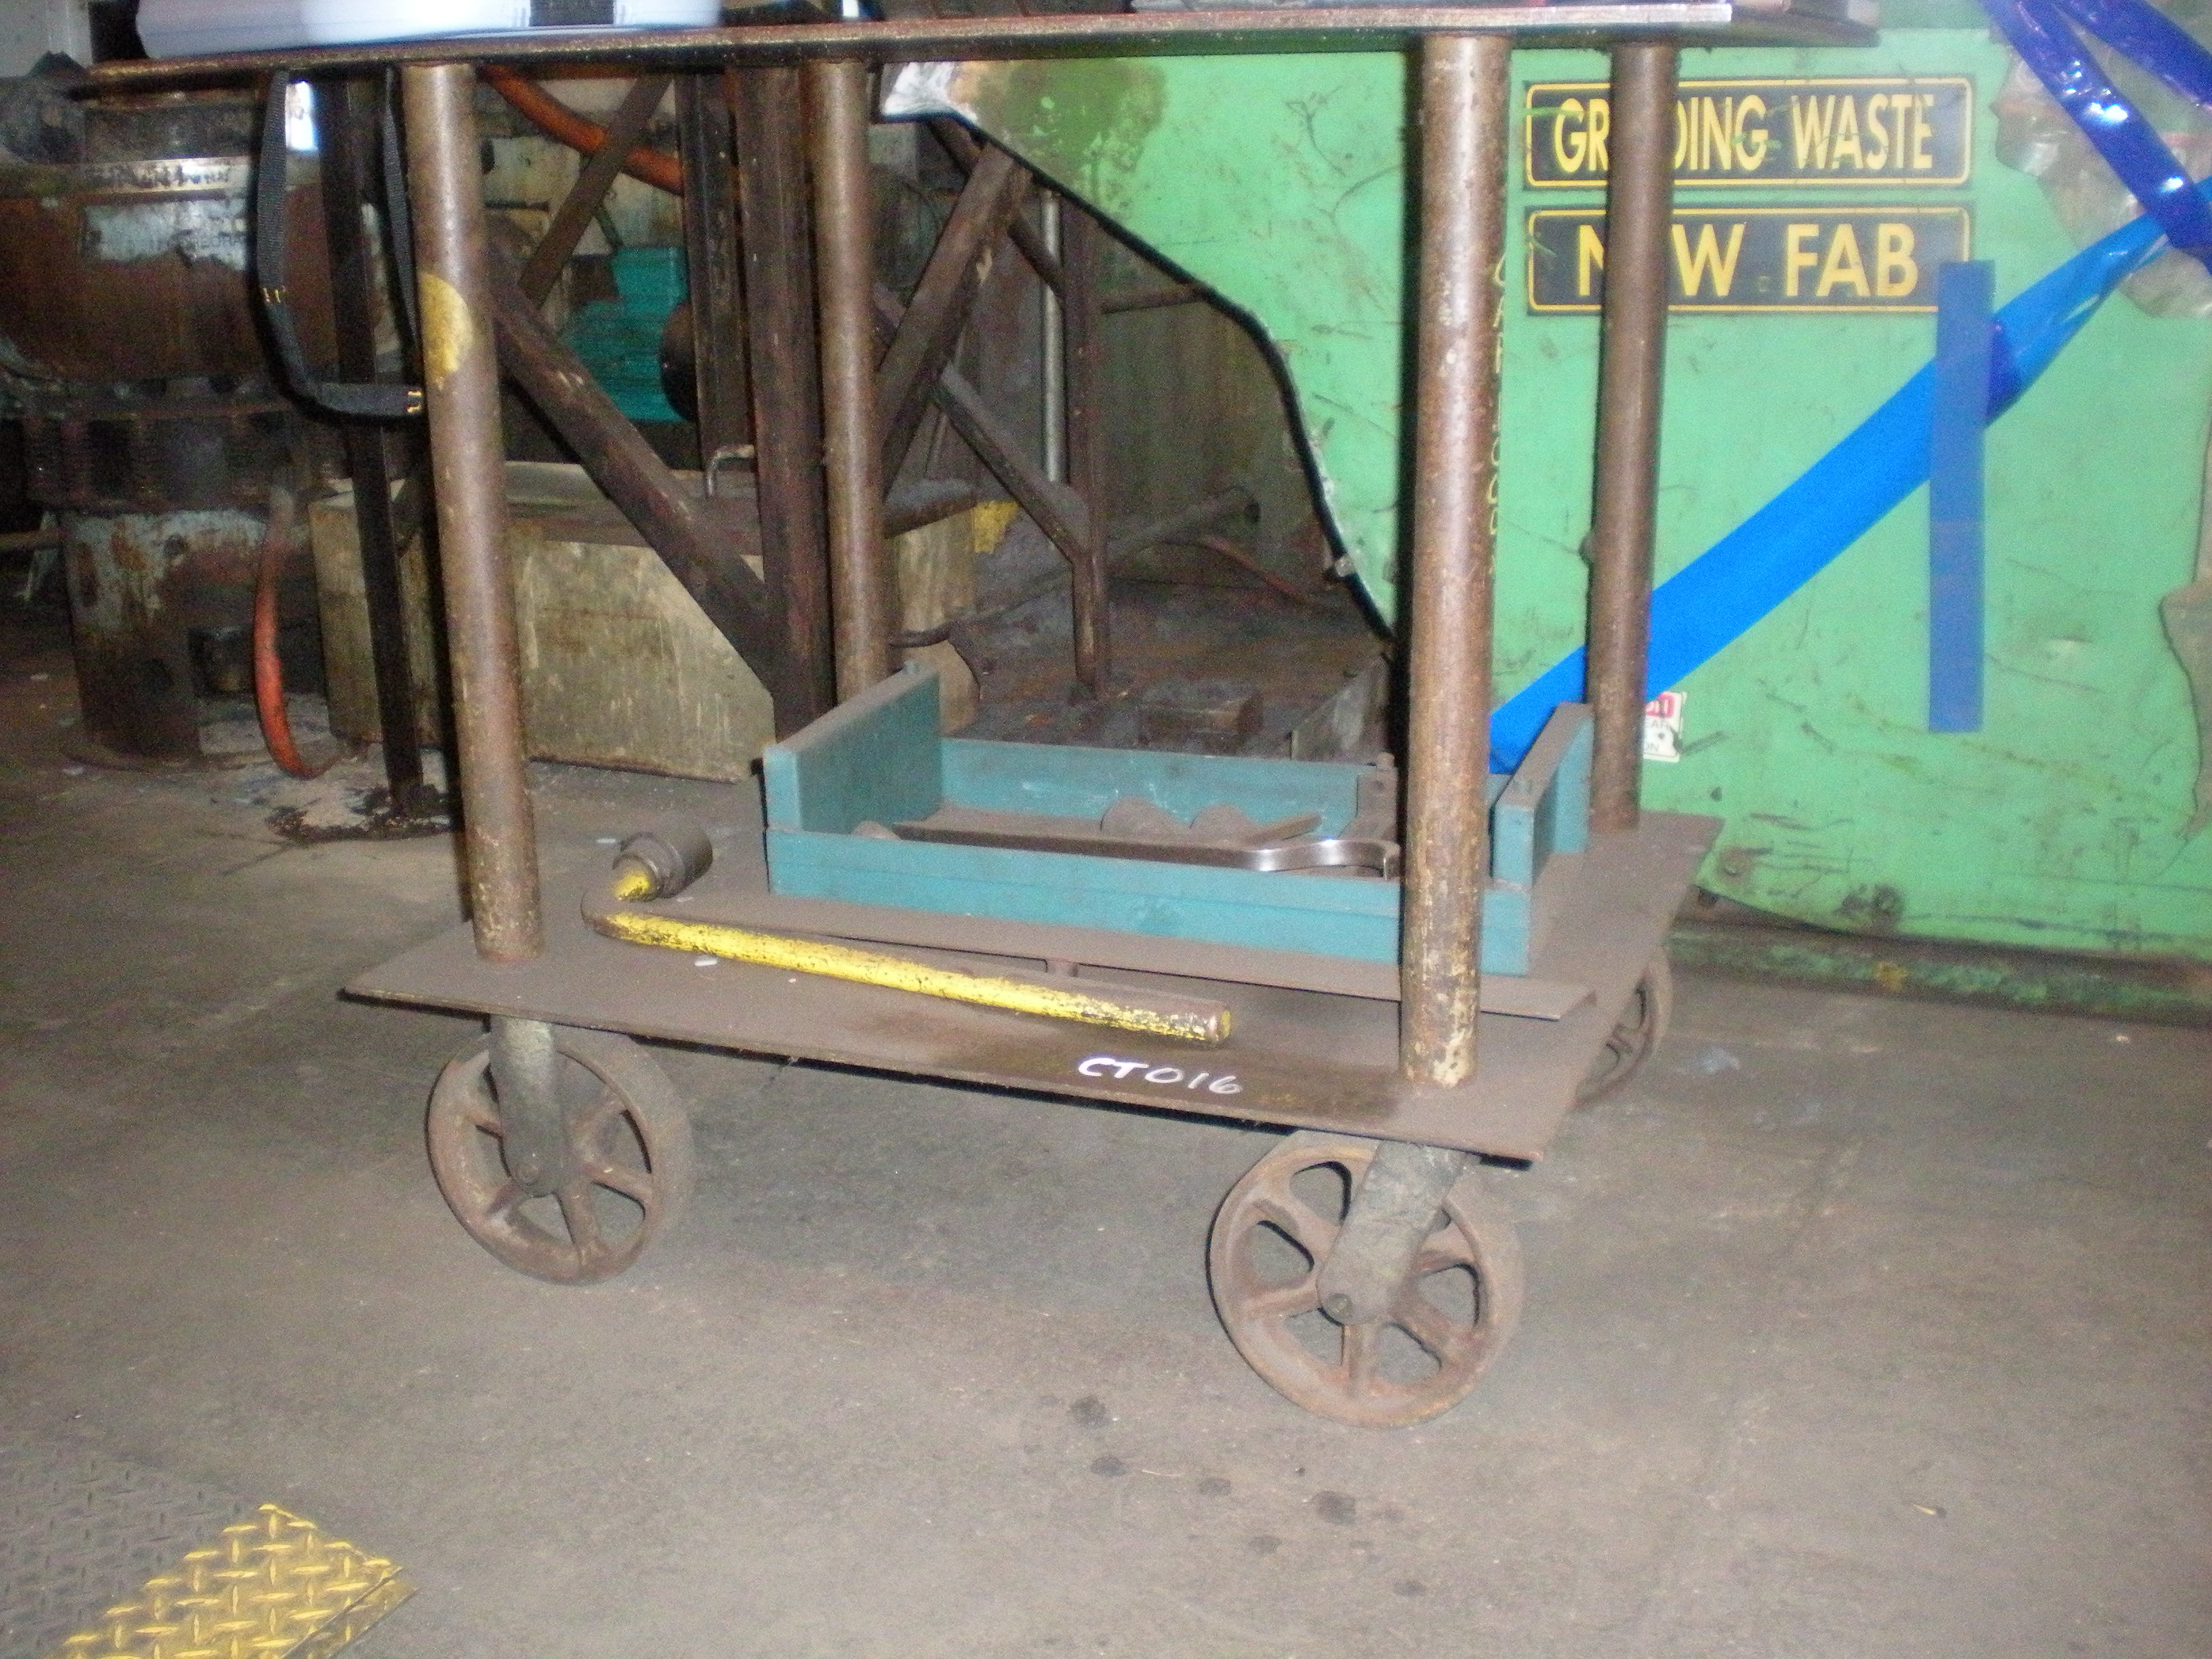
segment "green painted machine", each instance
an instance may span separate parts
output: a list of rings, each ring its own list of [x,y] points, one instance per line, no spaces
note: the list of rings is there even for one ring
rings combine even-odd
[[[2155,315],[2116,295],[1988,435],[1984,721],[1978,732],[1929,730],[1929,515],[1923,489],[1679,685],[1679,758],[1646,767],[1647,803],[1727,819],[1701,880],[1712,891],[1784,917],[1856,931],[2152,957],[2212,958],[2212,837],[2191,836],[2200,750],[2189,681],[2160,628],[2160,599],[2192,578],[2212,372],[2212,324],[2202,314]],[[1970,6],[1887,20],[1881,45],[1863,51],[1685,52],[1681,70],[1689,131],[1677,167],[1678,302],[1669,336],[1657,551],[1662,579],[1713,545],[1811,466],[1930,359],[1933,265],[1951,258],[1992,260],[2000,302],[2067,261],[2080,246],[1995,111],[2011,61]],[[1405,67],[1396,55],[1284,56],[915,66],[890,88],[891,111],[960,112],[1246,314],[1285,367],[1328,512],[1359,583],[1382,617],[1395,614],[1407,228]],[[1498,594],[1498,687],[1510,696],[1578,644],[1583,624],[1598,322],[1578,305],[1592,276],[1605,62],[1596,52],[1516,55],[1515,242],[1509,253]]]

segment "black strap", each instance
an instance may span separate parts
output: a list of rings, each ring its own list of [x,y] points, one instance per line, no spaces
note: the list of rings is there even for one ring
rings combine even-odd
[[[285,217],[287,187],[286,108],[291,76],[280,70],[270,76],[254,185],[254,263],[259,295],[284,374],[293,391],[302,398],[337,414],[376,420],[398,420],[422,414],[424,397],[419,387],[374,383],[356,385],[319,380],[307,365],[284,281],[286,267]]]
[[[387,70],[385,77],[380,104],[380,132],[382,199],[389,251],[407,337],[419,355],[421,337],[412,222],[398,121],[397,70]]]

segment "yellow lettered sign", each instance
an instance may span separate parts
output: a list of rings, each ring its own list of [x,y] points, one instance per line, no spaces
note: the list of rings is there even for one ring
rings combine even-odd
[[[1971,222],[1963,206],[1826,206],[1677,210],[1670,228],[1668,256],[1672,309],[1687,312],[1929,312],[1935,308],[1936,269],[1942,264],[1971,258]],[[1605,263],[1604,216],[1601,209],[1545,209],[1530,211],[1527,222],[1528,304],[1533,313],[1595,312],[1601,304]]]
[[[1972,153],[1973,83],[1966,77],[1687,80],[1680,84],[1674,125],[1676,183],[1686,186],[1845,185],[1956,186],[1969,180]],[[1609,169],[1611,120],[1608,86],[1601,82],[1531,83],[1524,94],[1523,155],[1525,181],[1536,189],[1587,187],[1605,183]]]

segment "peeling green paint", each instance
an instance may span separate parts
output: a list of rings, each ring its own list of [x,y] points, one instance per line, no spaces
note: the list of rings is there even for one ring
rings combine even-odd
[[[1139,172],[1147,146],[1162,123],[1167,77],[1159,65],[1146,59],[1079,58],[1055,62],[1018,61],[968,66],[961,80],[976,122],[1018,155],[1050,158],[1045,170],[1074,193],[1117,218],[1130,209],[1129,182]]]

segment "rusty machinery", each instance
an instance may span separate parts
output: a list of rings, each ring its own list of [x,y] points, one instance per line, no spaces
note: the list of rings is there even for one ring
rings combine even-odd
[[[0,416],[21,423],[27,496],[58,519],[82,714],[80,754],[123,765],[201,761],[203,699],[254,690],[252,619],[275,492],[342,472],[384,476],[385,438],[363,422],[338,424],[286,393],[255,289],[257,229],[291,269],[311,270],[284,322],[308,357],[373,377],[377,366],[374,277],[381,268],[363,229],[364,160],[343,123],[324,118],[323,164],[255,203],[256,132],[265,125],[258,88],[86,96],[82,76],[52,62],[33,76],[0,85]],[[311,567],[301,538],[270,550],[277,617],[268,663],[295,689],[319,689],[322,673]],[[402,813],[426,810],[418,754],[404,744],[386,747],[392,800]],[[380,682],[398,672],[395,694],[409,696],[395,591],[378,639]],[[394,540],[389,513],[362,543],[388,554]],[[382,321],[387,360],[396,333]]]
[[[46,72],[9,87],[0,141],[15,159],[0,167],[0,410],[21,421],[28,497],[59,518],[88,749],[124,761],[198,759],[201,694],[246,690],[252,673],[246,639],[270,487],[301,453],[301,420],[270,385],[252,307],[246,259],[250,141],[258,100],[237,93],[175,94],[82,104],[70,98],[70,76]],[[313,673],[313,652],[293,652],[301,673]]]

